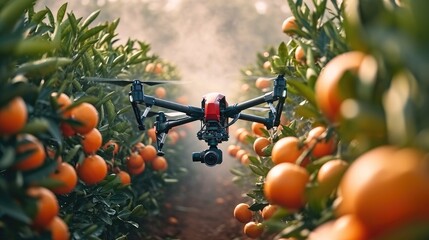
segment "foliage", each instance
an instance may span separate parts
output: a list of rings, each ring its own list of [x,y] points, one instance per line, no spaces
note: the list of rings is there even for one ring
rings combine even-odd
[[[81,163],[85,157],[81,144],[82,135],[64,135],[63,124],[79,125],[80,123],[64,116],[64,112],[84,102],[93,103],[99,114],[98,130],[102,133],[103,144],[110,140],[116,141],[120,147],[120,152],[113,154],[111,148],[100,148],[97,152],[109,165],[109,174],[101,183],[94,185],[87,185],[80,181],[72,193],[56,196],[61,207],[59,214],[67,224],[73,239],[109,239],[124,238],[128,235],[145,235],[142,219],[158,214],[164,187],[186,171],[173,163],[167,172],[159,172],[152,170],[149,163],[144,172],[132,177],[132,185],[124,186],[116,175],[117,171],[121,169],[127,170],[126,161],[136,143],[141,142],[148,144],[152,143],[147,135],[137,131],[128,102],[127,92],[120,88],[89,82],[84,77],[152,78],[175,79],[179,77],[175,67],[156,56],[150,54],[150,45],[142,41],[129,39],[121,44],[116,32],[119,19],[94,26],[93,22],[99,16],[99,10],[84,18],[67,11],[67,3],[63,4],[55,14],[48,8],[40,10],[33,9],[34,1],[20,0],[16,1],[4,1],[0,6],[0,87],[2,91],[0,98],[0,106],[6,106],[15,96],[23,96],[28,110],[28,121],[23,129],[17,134],[0,136],[0,189],[2,197],[0,204],[0,238],[11,239],[48,239],[50,232],[36,230],[31,226],[32,216],[36,212],[35,199],[27,199],[26,190],[29,186],[39,185],[50,188],[59,184],[47,177],[56,170],[59,158],[73,166]],[[20,159],[31,154],[31,151],[22,156],[16,154],[17,136],[23,133],[30,133],[42,142],[46,152],[54,152],[53,156],[48,154],[42,166],[30,171],[18,171],[13,167]],[[54,92],[64,93],[70,96],[73,103],[64,111],[50,94]],[[147,66],[153,63],[161,64],[163,72],[146,72]],[[171,92],[169,97],[173,97],[177,93]],[[166,155],[174,154],[174,149]]]
[[[267,175],[275,165],[271,160],[271,153],[267,157],[255,155],[251,149],[255,136],[250,137],[248,142],[239,144],[248,151],[250,162],[233,169],[232,172],[238,182],[247,182],[248,198],[257,220],[263,221],[268,232],[278,234],[277,237],[294,237],[298,239],[307,239],[311,232],[327,222],[334,223],[334,219],[339,218],[337,210],[341,197],[335,190],[342,177],[338,176],[334,184],[327,186],[318,182],[317,177],[320,168],[332,159],[342,159],[351,163],[365,152],[383,145],[389,145],[419,149],[427,153],[429,149],[422,137],[426,136],[428,116],[423,109],[427,108],[427,86],[425,66],[428,62],[426,39],[428,35],[427,26],[427,17],[420,9],[427,9],[427,3],[421,1],[368,1],[344,1],[340,4],[335,1],[312,1],[312,7],[310,1],[288,0],[289,5],[296,22],[297,28],[287,33],[290,38],[288,42],[280,43],[275,54],[270,53],[258,54],[257,64],[242,71],[245,79],[252,75],[263,76],[284,73],[289,93],[284,114],[290,117],[289,123],[281,125],[278,130],[268,130],[265,135],[272,143],[264,150],[269,154],[279,139],[289,136],[297,136],[302,144],[302,153],[295,163],[301,165],[310,159],[310,163],[304,165],[311,178],[306,187],[306,203],[300,210],[283,207],[269,220],[263,220],[258,212],[271,203],[263,189]],[[317,98],[318,91],[316,84],[329,62],[338,56],[351,51],[362,52],[365,56],[355,72],[349,69],[343,73],[338,83],[341,108],[339,120],[334,120],[321,111],[321,104]],[[393,233],[386,229],[380,230],[376,236],[387,239],[396,233],[404,234],[411,239],[420,239],[428,235],[427,231],[419,232],[420,235],[407,235],[412,229],[419,230],[418,226],[407,228],[407,225],[399,225]],[[313,153],[319,143],[323,143],[334,138],[337,150],[316,158]],[[324,126],[327,130],[315,141],[310,141],[309,130],[316,126]],[[304,50],[305,61],[299,61],[295,55],[299,46]],[[271,73],[264,69],[263,63],[269,59],[271,64]],[[329,228],[328,234],[334,234],[338,229]],[[335,239],[330,235],[318,235],[330,239]],[[256,88],[246,94],[255,94]],[[343,68],[339,62],[337,68]]]

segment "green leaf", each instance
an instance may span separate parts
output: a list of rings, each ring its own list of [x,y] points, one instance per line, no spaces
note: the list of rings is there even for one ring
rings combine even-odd
[[[40,24],[41,22],[45,17],[48,11],[47,9],[44,9],[36,13],[32,16],[31,21],[32,22],[36,24]]]
[[[97,18],[100,13],[100,10],[95,10],[97,11],[92,12],[83,23],[81,27],[81,29],[85,29],[87,27]]]
[[[288,79],[287,82],[288,86],[289,85],[299,92],[301,96],[305,98],[308,101],[314,106],[318,106],[317,105],[315,101],[315,94],[313,90],[307,85],[303,82],[296,79]]]
[[[0,33],[3,33],[12,29],[13,29],[18,21],[22,18],[24,13],[26,9],[30,8],[33,4],[34,0],[16,0],[12,1],[9,1],[7,5],[1,9],[0,14]]]
[[[79,42],[83,42],[87,39],[97,34],[101,31],[107,27],[103,25],[101,26],[97,26],[93,28],[90,29],[79,36],[78,39]]]
[[[60,24],[62,21],[65,15],[65,11],[66,13],[68,3],[67,2],[65,3],[58,9],[57,14],[57,24]]]
[[[288,57],[288,50],[286,44],[283,42],[279,45],[278,50],[278,55],[280,58],[282,62],[286,62]]]
[[[45,8],[49,11],[47,11],[47,15],[49,20],[50,26],[53,26],[51,27],[55,26],[55,21],[52,11],[47,7]]]
[[[29,224],[31,223],[31,219],[27,216],[23,210],[17,203],[17,201],[12,198],[6,193],[2,192],[1,194],[0,203],[0,212],[9,216],[24,223]]]
[[[257,166],[253,164],[250,164],[248,165],[252,172],[256,174],[257,175],[261,176],[265,176],[266,174]]]
[[[268,205],[268,203],[259,203],[257,202],[253,204],[248,208],[252,211],[259,211],[263,209],[264,207]]]

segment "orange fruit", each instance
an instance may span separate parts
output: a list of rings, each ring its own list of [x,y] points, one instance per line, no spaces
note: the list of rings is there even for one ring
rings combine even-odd
[[[120,180],[123,185],[129,185],[131,183],[131,179],[130,175],[126,172],[122,170],[121,170],[117,173],[117,177],[118,176]]]
[[[60,163],[55,172],[49,175],[49,178],[60,182],[61,184],[60,186],[54,187],[51,188],[51,191],[57,194],[67,194],[74,190],[78,180],[76,171],[69,163],[63,162],[61,163]]]
[[[354,214],[367,226],[372,236],[416,222],[429,220],[429,171],[428,153],[412,148],[405,148],[401,149],[390,146],[381,146],[367,152],[358,157],[350,166],[344,175],[339,186],[340,200],[336,210],[338,215]]]
[[[267,138],[263,137],[259,137],[254,141],[253,146],[253,148],[256,154],[260,156],[268,156],[264,151],[266,147],[270,145],[271,143],[271,141]]]
[[[136,168],[128,168],[128,172],[132,175],[136,175],[140,174],[145,170],[146,166],[146,165],[144,162],[140,167]]]
[[[369,239],[368,231],[363,223],[356,216],[352,215],[346,215],[337,219],[329,221],[319,226],[310,233],[308,237],[309,240],[329,239],[332,240],[364,240]]]
[[[183,95],[178,97],[177,97],[175,101],[180,104],[187,105],[189,101],[187,96]]]
[[[10,135],[18,133],[25,125],[28,119],[28,115],[27,108],[24,101],[21,97],[16,97],[10,101],[4,106],[0,107],[0,135]]]
[[[323,135],[326,135],[326,128],[322,126],[318,126],[310,130],[308,134],[306,141],[307,146],[309,147],[314,145],[314,148],[313,148],[311,153],[313,157],[318,158],[328,155],[333,153],[336,147],[334,138],[332,136],[328,139]]]
[[[157,139],[156,134],[156,130],[154,126],[153,128],[149,128],[147,131],[147,135],[151,140],[152,142],[156,142]]]
[[[278,205],[287,209],[296,210],[302,207],[305,203],[305,193],[306,185],[309,181],[309,175],[306,169],[293,163],[285,162],[277,165],[272,168],[267,174],[264,186],[264,194],[266,198],[271,204]]]
[[[269,204],[270,205],[265,206],[262,210],[261,214],[264,220],[267,220],[271,218],[277,210],[278,208],[277,206]]]
[[[241,164],[246,165],[250,164],[250,159],[248,154],[244,154],[240,159]]]
[[[282,31],[290,36],[294,34],[294,32],[292,31],[298,30],[298,26],[297,26],[295,17],[294,16],[290,16],[283,21],[282,26]]]
[[[141,155],[137,152],[133,152],[128,156],[127,160],[127,164],[128,168],[140,168],[143,163],[144,165],[144,161]]]
[[[238,140],[242,143],[246,143],[248,141],[248,137],[252,135],[246,130],[242,132],[241,132],[238,137]]]
[[[27,189],[27,195],[36,199],[36,203],[37,209],[35,215],[32,219],[33,220],[32,225],[36,228],[46,228],[48,225],[54,218],[58,214],[59,210],[59,205],[56,196],[49,190],[43,187],[31,187]]]
[[[94,128],[92,130],[85,134],[84,134],[82,139],[81,140],[81,144],[85,153],[88,154],[92,154],[94,153],[101,147],[102,143],[102,136],[98,129]]]
[[[298,62],[303,63],[305,63],[306,60],[305,53],[302,47],[301,46],[297,46],[297,48],[295,50],[295,58]]]
[[[156,148],[152,145],[148,145],[142,149],[140,149],[139,153],[145,162],[149,162],[154,160],[157,156],[157,152]]]
[[[132,150],[133,151],[137,151],[138,153],[139,150],[144,148],[146,146],[141,142],[136,143],[133,147]]]
[[[83,102],[71,110],[71,118],[81,123],[82,124],[77,126],[73,126],[73,128],[76,132],[81,134],[85,134],[89,132],[98,125],[99,117],[97,109],[91,104],[89,103]]]
[[[247,154],[246,150],[242,149],[239,149],[237,152],[235,158],[236,156],[236,159],[241,161],[241,158],[245,155]]]
[[[267,130],[266,126],[264,124],[256,122],[253,122],[251,126],[252,131],[255,135],[259,136],[263,136],[265,135],[263,131],[262,130],[262,129]]]
[[[85,184],[89,185],[93,185],[98,183],[102,181],[107,175],[107,165],[105,161],[101,156],[97,155],[90,155],[85,158],[82,162],[82,163],[77,165],[76,167],[77,173],[79,177]]]
[[[239,203],[234,209],[233,214],[235,219],[242,223],[247,223],[251,221],[253,216],[253,214],[251,210],[248,208],[250,207],[248,204],[244,203]]]
[[[265,61],[263,64],[263,68],[267,70],[271,70],[271,62],[269,61]]]
[[[164,157],[160,156],[157,156],[156,158],[152,160],[152,169],[156,171],[163,171],[167,170],[168,166],[168,162],[167,161]]]
[[[162,99],[166,97],[167,93],[166,89],[163,87],[157,87],[154,92],[154,93],[157,98],[161,98]]]
[[[296,161],[303,152],[305,150],[300,146],[300,142],[298,138],[292,136],[288,136],[280,139],[275,143],[272,149],[271,158],[272,156],[272,161],[276,164],[282,163],[284,162],[295,163]]]
[[[107,150],[112,151],[112,154],[115,155],[119,152],[119,144],[114,140],[110,140],[104,144],[102,148],[106,151]]]
[[[321,112],[332,122],[336,122],[341,118],[340,107],[345,97],[342,93],[343,90],[340,86],[340,81],[345,73],[348,72],[357,73],[362,62],[365,56],[362,52],[353,51],[341,54],[329,61],[319,75],[315,85],[315,98]]]
[[[16,150],[16,155],[25,154],[25,157],[15,164],[14,168],[18,170],[25,171],[32,170],[39,167],[43,165],[46,157],[46,153],[42,144],[37,138],[30,134],[21,134],[17,136],[18,144]],[[32,152],[27,154],[30,150]]]
[[[56,216],[55,216],[51,222],[49,224],[47,228],[51,233],[51,239],[54,240],[66,240],[70,239],[70,234],[69,229],[67,225],[60,217]]]
[[[230,156],[235,157],[238,151],[239,149],[240,151],[240,147],[237,145],[229,145],[227,149],[227,151]]]
[[[239,139],[239,137],[242,132],[247,131],[245,128],[239,128],[235,130],[235,136],[238,141]]]
[[[335,184],[339,182],[341,178],[341,177],[346,170],[349,164],[345,161],[340,159],[334,159],[336,160],[331,160],[323,164],[320,168],[317,174],[317,180],[320,184],[329,185]]]
[[[258,89],[263,89],[268,88],[273,85],[271,80],[267,78],[260,77],[256,80],[255,85]]]
[[[245,224],[244,228],[244,232],[247,237],[254,239],[258,238],[262,235],[263,231],[263,226],[261,223],[257,223],[252,221]]]
[[[175,145],[179,139],[180,137],[179,133],[176,131],[173,130],[169,132],[168,135],[169,139],[169,143],[172,145]]]
[[[68,109],[68,112],[66,109],[72,104],[72,100],[69,97],[69,96],[64,93],[62,93],[58,94],[57,92],[53,92],[52,94],[51,92],[51,97],[54,98],[58,105],[60,110],[61,110],[63,118],[64,117],[69,117],[71,113]]]
[[[148,72],[158,74],[162,74],[163,72],[163,68],[161,63],[148,63],[145,68],[145,71]]]

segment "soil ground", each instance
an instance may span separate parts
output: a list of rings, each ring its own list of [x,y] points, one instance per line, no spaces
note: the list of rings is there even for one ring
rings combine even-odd
[[[235,159],[233,159],[224,151],[224,160],[222,164],[214,167],[209,167],[200,163],[191,163],[188,167],[189,173],[186,177],[169,189],[165,202],[165,207],[162,211],[161,215],[165,223],[162,228],[156,231],[158,236],[162,239],[200,240],[245,240],[249,239],[243,233],[244,224],[237,221],[233,216],[234,207],[239,203],[249,199],[243,196],[243,190],[231,181],[233,176],[229,171],[232,166],[237,163]]]

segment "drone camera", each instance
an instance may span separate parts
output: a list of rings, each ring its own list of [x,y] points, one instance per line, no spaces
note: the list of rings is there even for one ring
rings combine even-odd
[[[222,162],[222,151],[216,147],[210,147],[210,148],[201,152],[195,152],[192,154],[192,158],[194,162],[199,162],[204,163],[208,166],[214,166],[217,164],[221,164]]]

